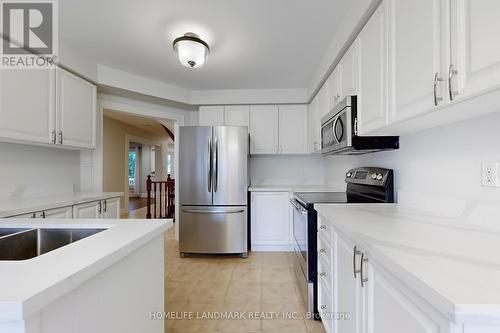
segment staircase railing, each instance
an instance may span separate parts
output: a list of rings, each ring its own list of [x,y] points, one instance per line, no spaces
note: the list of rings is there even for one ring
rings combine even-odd
[[[166,181],[161,181],[151,180],[151,176],[148,174],[146,183],[147,195],[147,210],[146,219],[161,219],[174,218],[175,214],[175,180],[168,176]]]

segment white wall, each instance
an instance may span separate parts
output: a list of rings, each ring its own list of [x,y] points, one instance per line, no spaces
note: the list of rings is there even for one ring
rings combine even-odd
[[[364,166],[377,166],[395,169],[396,178],[396,188],[411,192],[428,193],[473,201],[500,203],[500,188],[486,188],[481,186],[481,161],[500,161],[500,114],[469,120],[444,127],[440,127],[400,137],[400,150],[396,151],[383,152],[356,157],[331,156],[325,159],[326,180],[328,184],[342,182],[344,173],[351,167]]]
[[[320,185],[324,183],[325,176],[324,169],[324,158],[319,155],[289,156],[285,155],[281,156],[259,156],[253,155],[250,159],[250,170],[251,184],[256,185],[260,184],[277,185]]]
[[[77,192],[80,187],[80,154],[78,151],[32,146],[7,143],[0,143],[0,154],[1,158],[0,167],[0,197],[5,198],[11,195],[16,188],[15,197],[23,196],[24,189],[28,187],[47,188],[53,188],[61,184],[66,188],[71,187]]]

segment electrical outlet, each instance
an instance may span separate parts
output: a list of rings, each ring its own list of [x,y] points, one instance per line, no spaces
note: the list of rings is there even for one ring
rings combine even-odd
[[[498,162],[483,162],[482,165],[482,186],[487,187],[499,187],[498,168]]]

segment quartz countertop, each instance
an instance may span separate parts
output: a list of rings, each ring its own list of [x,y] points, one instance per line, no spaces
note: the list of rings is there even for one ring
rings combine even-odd
[[[346,190],[344,189],[342,190],[337,187],[322,185],[268,185],[265,184],[261,185],[252,185],[249,187],[249,191],[254,192],[342,192]]]
[[[172,220],[87,220],[59,219],[41,221],[21,219],[10,219],[0,221],[0,228],[12,227],[19,228],[25,227],[34,228],[40,227],[49,228],[106,228],[106,230],[34,258],[20,261],[0,261],[0,321],[18,321],[28,317],[45,306],[66,294],[76,287],[125,257],[153,239],[162,235],[172,224]]]
[[[123,196],[123,193],[119,192],[77,192],[66,195],[49,196],[38,198],[4,200],[0,201],[0,218],[10,217],[18,215],[27,214],[34,212],[70,206],[93,201],[109,199]]]
[[[333,205],[319,204],[314,206],[319,215],[332,223],[334,227],[366,252],[371,260],[379,263],[432,305],[449,319],[459,323],[475,322],[500,323],[500,263],[500,233],[464,227],[461,218],[455,218],[455,227],[451,218],[440,217],[413,209],[408,209],[397,204],[339,204]]]

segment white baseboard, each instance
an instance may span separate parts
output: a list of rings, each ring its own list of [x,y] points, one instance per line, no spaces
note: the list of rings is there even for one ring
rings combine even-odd
[[[256,252],[264,251],[269,252],[293,252],[293,245],[260,245],[252,244],[251,247],[251,251]]]

